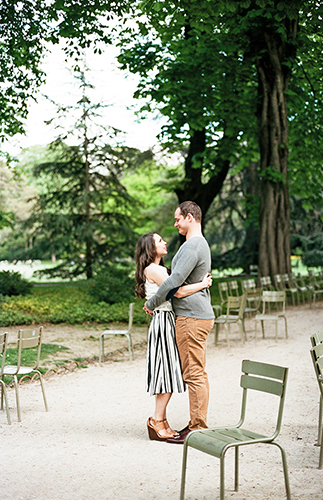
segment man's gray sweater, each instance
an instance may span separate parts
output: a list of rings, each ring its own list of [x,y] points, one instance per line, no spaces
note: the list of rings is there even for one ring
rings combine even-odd
[[[170,277],[162,283],[157,292],[153,297],[148,300],[147,305],[148,309],[153,310],[159,305],[167,299],[171,298],[180,286],[202,281],[203,277],[211,270],[211,258],[209,246],[204,237],[192,237],[182,245],[174,257],[172,263],[172,271]],[[182,316],[200,319],[213,319],[214,315],[211,303],[209,290],[205,288],[189,296],[180,299],[175,297],[172,298],[173,306],[176,316]]]

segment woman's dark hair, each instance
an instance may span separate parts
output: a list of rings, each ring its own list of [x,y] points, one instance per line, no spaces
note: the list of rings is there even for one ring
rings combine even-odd
[[[137,298],[145,298],[145,283],[146,279],[144,273],[145,269],[156,259],[156,247],[154,237],[155,232],[149,232],[139,238],[136,249],[135,258],[136,263],[135,280],[136,281],[135,294]],[[160,265],[164,266],[162,259]]]

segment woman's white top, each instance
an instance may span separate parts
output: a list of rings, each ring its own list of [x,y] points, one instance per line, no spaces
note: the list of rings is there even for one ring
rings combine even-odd
[[[150,283],[146,278],[145,285],[145,289],[146,299],[149,300],[157,291],[159,287],[156,283]],[[157,307],[156,306],[155,311],[159,310],[162,311],[171,311],[173,310],[172,305],[170,300],[164,302]],[[160,266],[162,272],[164,273],[166,278],[169,276],[167,270],[164,266]]]

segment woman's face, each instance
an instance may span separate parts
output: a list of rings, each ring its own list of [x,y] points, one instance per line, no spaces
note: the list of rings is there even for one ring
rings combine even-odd
[[[156,233],[154,233],[153,238],[154,238],[156,253],[157,257],[163,258],[162,257],[167,254],[167,248],[166,243],[161,237],[161,236]]]

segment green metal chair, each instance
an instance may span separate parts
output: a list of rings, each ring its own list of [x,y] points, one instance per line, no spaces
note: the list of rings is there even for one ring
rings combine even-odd
[[[285,314],[285,307],[286,295],[284,291],[262,291],[262,311],[260,314],[256,314],[255,319],[255,339],[257,339],[257,322],[260,321],[261,323],[263,339],[265,337],[264,328],[264,321],[275,321],[275,341],[278,337],[278,320],[282,318],[285,323],[285,330],[286,338],[288,338],[287,327],[287,320]]]
[[[228,282],[229,290],[230,297],[231,296],[236,296],[238,297],[240,295],[239,290],[238,282],[235,280]]]
[[[8,424],[10,425],[11,423],[10,411],[9,408],[5,383],[2,376],[3,374],[5,363],[7,344],[8,335],[6,331],[5,333],[0,333],[0,374],[1,396],[1,411],[3,408],[3,399],[5,402],[6,412]]]
[[[262,276],[264,277],[260,277],[260,281],[261,287],[263,290],[273,291],[275,290],[273,284],[272,286],[271,277],[269,276]]]
[[[242,361],[242,372],[240,384],[243,390],[241,412],[240,420],[236,426],[230,427],[212,428],[193,431],[189,433],[184,443],[182,469],[180,500],[184,500],[188,447],[191,447],[220,459],[220,500],[224,500],[225,494],[225,481],[224,466],[225,455],[228,449],[234,448],[235,452],[235,476],[234,483],[235,491],[238,491],[239,471],[239,448],[242,446],[262,443],[275,445],[280,449],[282,458],[287,499],[290,500],[291,496],[288,474],[286,454],[284,448],[275,440],[280,433],[285,397],[286,385],[288,372],[288,368],[247,360]],[[258,433],[254,430],[248,430],[242,427],[245,420],[247,407],[247,394],[253,390],[262,392],[279,398],[278,412],[273,434],[269,436]],[[259,411],[261,417],[263,416],[262,409],[260,406]],[[252,408],[252,416],[255,417],[255,412]]]
[[[218,284],[219,292],[221,303],[221,308],[223,308],[223,306],[227,304],[228,298],[230,295],[229,291],[228,284],[227,282],[219,282]]]
[[[262,288],[250,288],[252,289],[248,289],[245,291],[246,297],[246,301],[245,314],[259,313],[260,311],[261,302],[262,294]]]
[[[319,438],[318,443],[320,446],[319,469],[322,469],[323,465],[323,444],[322,421],[322,409],[323,387],[323,343],[320,343],[315,346],[311,348],[310,352],[315,372],[320,392],[320,404],[319,427]]]
[[[321,394],[320,393],[319,403],[319,407],[318,428],[318,443],[321,443],[322,437],[322,426],[323,406],[323,399]],[[319,344],[323,344],[323,331],[312,334],[310,337],[310,339],[312,347],[314,347]]]
[[[298,305],[299,305],[299,301],[298,288],[293,283],[290,279],[289,275],[286,273],[281,275],[282,282],[283,284],[284,290],[286,294],[290,294],[292,298],[292,304],[295,305],[295,301],[294,296],[296,296],[297,304]]]
[[[106,330],[101,333],[99,340],[99,364],[102,365],[102,361],[104,358],[104,341],[106,336],[114,335],[113,336],[117,335],[126,336],[128,343],[129,358],[131,362],[133,358],[133,349],[132,338],[131,334],[133,321],[134,307],[134,303],[131,303],[129,307],[129,317],[128,328],[125,330]]]
[[[215,325],[215,345],[217,345],[218,339],[219,329],[220,325],[224,326],[228,347],[230,347],[229,335],[230,331],[230,324],[238,324],[240,329],[241,339],[244,344],[246,336],[245,328],[244,323],[244,315],[246,304],[246,295],[244,294],[239,297],[235,297],[229,296],[227,304],[227,310],[226,314],[221,315],[215,319],[214,323]]]
[[[247,289],[254,289],[256,288],[256,284],[254,279],[249,279],[241,281],[242,289],[244,293]]]
[[[48,407],[45,392],[44,384],[42,374],[38,369],[40,360],[43,328],[42,326],[36,329],[27,329],[18,331],[17,348],[17,365],[5,365],[3,370],[2,379],[3,381],[5,376],[9,376],[13,377],[15,389],[17,409],[18,421],[21,422],[21,415],[19,394],[18,385],[18,375],[37,374],[40,380],[43,398],[46,411],[48,411]],[[22,356],[23,349],[29,349],[32,348],[36,348],[35,359],[35,363],[31,366],[21,366]]]

